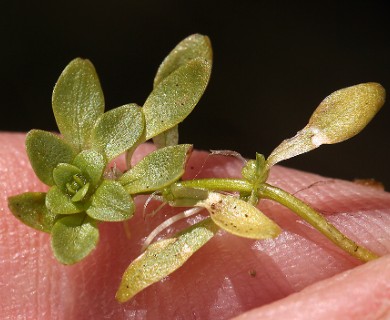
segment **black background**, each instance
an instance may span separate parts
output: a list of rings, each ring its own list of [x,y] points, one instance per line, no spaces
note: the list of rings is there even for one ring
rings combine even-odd
[[[180,127],[181,142],[190,143],[201,149],[231,149],[253,158],[256,151],[267,155],[284,139],[290,137],[305,125],[311,113],[324,97],[337,89],[359,83],[372,81],[379,82],[390,92],[390,12],[385,1],[269,1],[251,0],[229,1],[147,1],[15,1],[2,2],[0,13],[1,66],[0,81],[1,110],[0,131],[26,131],[32,128],[55,130],[56,126],[51,111],[51,91],[59,75],[68,62],[78,56],[91,59],[99,74],[105,95],[107,109],[132,102],[142,105],[151,90],[153,78],[160,62],[179,41],[194,32],[211,36],[214,52],[214,64],[212,78],[206,93],[195,110]],[[390,106],[388,102],[371,124],[358,136],[341,144],[322,147],[310,153],[284,162],[288,166],[341,178],[374,178],[385,183],[390,189],[390,142]]]

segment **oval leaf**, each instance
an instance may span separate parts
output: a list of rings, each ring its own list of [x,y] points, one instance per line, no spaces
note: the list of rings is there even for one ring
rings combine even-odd
[[[104,113],[98,120],[94,128],[92,136],[92,147],[105,154],[108,161],[111,160],[132,147],[139,141],[144,131],[144,121],[143,114],[140,107],[135,104],[128,104]]]
[[[72,199],[73,195],[69,195],[64,192],[57,186],[52,186],[48,192],[46,198],[46,207],[52,212],[56,214],[72,214],[80,212],[85,210],[85,204],[78,202],[73,202]]]
[[[104,170],[106,166],[106,162],[103,155],[96,151],[92,150],[85,150],[78,154],[73,161],[73,165],[79,168],[87,179],[91,186],[91,188],[95,188],[101,180]]]
[[[135,295],[150,285],[161,280],[176,270],[186,262],[190,257],[194,253],[210,240],[218,230],[215,224],[210,219],[206,219],[192,226],[174,238],[159,241],[149,246],[144,253],[131,263],[123,275],[121,283],[116,295],[116,299],[120,302],[124,302],[130,299]]]
[[[86,257],[97,245],[99,237],[99,232],[95,221],[83,213],[80,214],[69,216],[60,219],[53,225],[52,232],[51,245],[55,256],[59,262],[67,265],[76,263]]]
[[[194,34],[181,41],[170,53],[164,60],[158,70],[154,82],[154,88],[164,79],[179,67],[196,58],[203,58],[212,66],[212,50],[210,41],[208,37],[198,34]],[[153,138],[153,143],[159,148],[161,148],[178,144],[178,125],[177,125],[161,133]]]
[[[126,191],[121,184],[115,181],[108,180],[104,180],[93,196],[91,204],[87,211],[88,215],[97,220],[104,221],[123,221],[130,218],[133,214],[135,210],[135,205],[130,195]]]
[[[156,86],[147,99],[142,109],[145,115],[146,137],[147,140],[173,127],[184,120],[188,116],[200,99],[207,85],[211,71],[211,65],[203,59],[198,58],[190,61],[173,72]]]
[[[29,192],[13,196],[8,198],[8,206],[14,216],[27,225],[37,230],[46,232],[50,233],[54,223],[56,215],[47,210],[45,203],[45,199],[46,193],[34,192]]]
[[[98,118],[104,111],[104,98],[100,83],[94,67],[89,60],[77,58],[69,63],[58,79],[53,92],[52,101],[52,106],[58,127],[65,140],[75,147],[78,152],[89,147],[92,129]]]
[[[385,100],[385,90],[379,83],[364,83],[336,91],[323,100],[311,117],[307,126],[299,132],[292,138],[285,140],[272,152],[267,161],[269,167],[279,162],[312,150],[323,144],[332,144],[344,141],[358,134],[371,120],[384,104]]]
[[[136,165],[122,176],[119,180],[129,194],[133,194],[145,192],[152,192],[168,185],[179,179],[184,173],[188,156],[192,149],[192,145],[184,144],[182,145],[170,146],[153,152],[148,155]]]
[[[174,71],[191,60],[198,58],[202,58],[207,61],[211,66],[212,62],[212,50],[211,43],[208,37],[200,34],[194,34],[189,36],[180,42],[169,54],[164,60],[160,66],[155,77],[154,82],[154,87],[156,87],[160,82]]]
[[[277,237],[281,231],[279,227],[271,220],[252,205],[235,197],[213,192],[210,192],[207,199],[199,202],[195,205],[206,208],[209,212],[211,218],[214,222],[217,225],[230,233],[243,237],[255,239],[267,239]]]
[[[57,136],[49,132],[38,130],[32,130],[27,134],[26,141],[26,148],[33,170],[41,181],[50,186],[54,185],[53,172],[54,168],[60,163],[67,163],[72,161],[75,156],[75,153],[71,146],[69,145]]]

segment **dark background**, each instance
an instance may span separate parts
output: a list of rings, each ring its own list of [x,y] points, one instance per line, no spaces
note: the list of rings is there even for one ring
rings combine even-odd
[[[32,128],[55,130],[56,126],[51,111],[51,91],[59,75],[68,62],[78,56],[91,59],[99,74],[105,94],[107,109],[131,102],[142,105],[151,90],[153,78],[160,62],[179,41],[194,32],[210,35],[214,50],[214,64],[212,78],[206,93],[195,110],[181,126],[181,142],[192,143],[199,149],[231,149],[253,158],[256,151],[267,155],[284,139],[290,137],[305,125],[313,110],[325,96],[338,89],[355,84],[372,81],[379,82],[390,92],[390,12],[385,1],[269,1],[251,0],[229,1],[147,1],[18,1],[3,1],[0,11],[0,86],[1,106],[0,131],[26,131]],[[338,145],[324,146],[310,153],[284,162],[288,166],[341,178],[374,178],[385,183],[390,190],[390,142],[390,104],[387,103],[370,125],[360,134],[349,141]]]

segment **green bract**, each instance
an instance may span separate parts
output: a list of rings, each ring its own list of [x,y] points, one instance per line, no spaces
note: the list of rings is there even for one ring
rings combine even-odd
[[[283,190],[268,184],[267,180],[271,167],[278,162],[309,151],[322,144],[342,142],[360,132],[384,104],[385,92],[380,84],[366,83],[336,91],[325,99],[314,112],[307,125],[292,138],[282,142],[267,159],[256,152],[256,160],[243,161],[242,179],[216,178],[181,180],[192,149],[192,144],[178,144],[178,124],[188,116],[200,99],[209,81],[212,64],[212,51],[209,39],[197,33],[185,39],[174,48],[162,63],[156,74],[152,91],[142,107],[129,103],[104,113],[104,98],[96,72],[90,61],[77,58],[66,67],[54,88],[52,101],[54,113],[61,135],[33,129],[26,136],[26,150],[33,169],[39,179],[49,187],[47,192],[28,192],[8,198],[10,211],[26,225],[51,234],[51,244],[55,257],[63,264],[73,264],[86,257],[96,247],[99,237],[98,223],[103,221],[116,222],[131,218],[136,209],[133,197],[146,193],[170,206],[191,208],[169,218],[153,230],[144,243],[145,252],[131,263],[124,275],[116,297],[121,302],[126,301],[148,286],[166,277],[180,267],[221,229],[237,236],[259,240],[277,237],[282,230],[255,206],[264,199],[273,200],[289,208],[305,221],[313,226],[346,252],[363,261],[375,259],[377,255],[344,235],[318,212],[299,199]],[[152,243],[153,239],[163,230],[177,221],[205,210],[211,215],[171,238]],[[138,145],[151,138],[157,148],[131,168],[131,157]],[[119,169],[107,170],[107,165],[124,152],[126,156],[127,171],[122,174]],[[214,152],[219,154],[237,156],[236,152]]]

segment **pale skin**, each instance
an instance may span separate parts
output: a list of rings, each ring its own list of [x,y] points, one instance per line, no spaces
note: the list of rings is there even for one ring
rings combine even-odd
[[[73,266],[60,265],[54,258],[50,248],[50,236],[27,227],[14,218],[7,208],[6,200],[8,196],[28,191],[46,191],[45,187],[35,176],[29,164],[24,148],[24,134],[0,134],[0,220],[0,313],[4,319],[155,319],[163,318],[170,319],[227,319],[238,316],[238,319],[383,319],[390,318],[390,256],[386,255],[390,250],[390,194],[375,188],[301,172],[277,166],[272,169],[269,182],[294,194],[321,212],[345,234],[380,255],[377,260],[364,264],[346,254],[288,210],[270,201],[261,201],[260,208],[284,230],[277,239],[258,241],[244,239],[221,232],[199,251],[181,268],[163,281],[149,287],[127,303],[119,304],[114,297],[122,275],[129,263],[139,255],[143,238],[165,219],[173,214],[167,207],[152,217],[142,218],[142,208],[146,197],[140,197],[136,202],[140,209],[128,223],[108,223],[100,225],[101,234],[98,248],[83,261]],[[208,154],[195,152],[190,160],[185,178],[220,177],[239,177],[242,163],[230,157],[214,156],[205,160]],[[150,144],[139,147],[134,157],[135,162],[152,149]],[[184,220],[173,225],[168,232],[170,236],[187,224]],[[150,212],[160,204],[152,202],[146,211]],[[125,162],[121,158],[116,164],[122,169]]]

